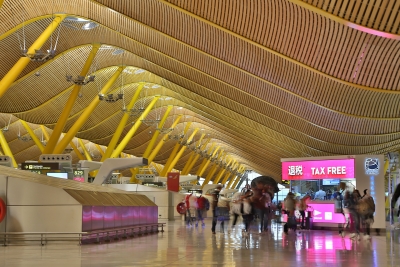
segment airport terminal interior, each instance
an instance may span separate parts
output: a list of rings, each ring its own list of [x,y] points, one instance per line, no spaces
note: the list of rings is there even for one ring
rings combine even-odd
[[[399,266],[400,242],[399,202],[400,191],[400,87],[400,1],[389,0],[37,0],[0,0],[0,266],[335,266]]]

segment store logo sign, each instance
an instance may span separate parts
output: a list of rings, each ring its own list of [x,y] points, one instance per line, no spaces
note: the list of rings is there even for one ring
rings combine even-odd
[[[365,161],[365,174],[370,175],[378,175],[379,173],[380,164],[379,163],[379,159],[377,158],[366,158]]]

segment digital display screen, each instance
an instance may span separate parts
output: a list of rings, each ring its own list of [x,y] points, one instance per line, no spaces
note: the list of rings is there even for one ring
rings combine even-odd
[[[68,179],[68,173],[47,173],[47,176],[56,177],[54,178]]]
[[[340,183],[340,179],[323,179],[322,181],[322,185],[338,185]]]

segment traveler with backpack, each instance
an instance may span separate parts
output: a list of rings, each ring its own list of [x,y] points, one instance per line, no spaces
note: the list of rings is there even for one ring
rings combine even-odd
[[[203,215],[206,210],[209,210],[210,204],[209,205],[209,200],[201,195],[197,198],[197,218],[196,227],[198,226],[198,222],[201,221],[203,227],[205,226],[204,219]]]
[[[360,216],[364,230],[364,239],[367,240],[371,239],[370,232],[370,228],[374,221],[375,204],[374,200],[368,193],[368,189],[366,189],[365,188],[363,197],[360,200],[358,204],[358,213]]]
[[[284,226],[284,234],[288,234],[288,232],[289,228],[290,228],[295,231],[297,227],[297,224],[296,219],[294,214],[296,203],[295,197],[293,193],[291,192],[290,191],[287,195],[287,196],[284,201],[284,207],[286,211],[287,217],[287,222]]]

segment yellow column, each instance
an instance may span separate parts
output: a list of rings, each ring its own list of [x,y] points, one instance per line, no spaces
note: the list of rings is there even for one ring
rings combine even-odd
[[[200,156],[200,154],[196,154],[194,158],[190,163],[185,172],[182,172],[183,175],[185,175],[189,174],[192,169],[194,166],[194,165],[198,160]],[[204,150],[209,142],[211,141],[210,137],[200,149],[200,151]],[[206,159],[202,162],[202,163],[200,167],[198,168],[201,169],[203,165],[204,166]],[[213,145],[215,145],[214,143]]]
[[[204,185],[208,184],[212,177],[215,173],[217,169],[218,165],[217,164],[213,164],[215,165],[213,166],[204,181],[202,187],[203,189]],[[203,170],[201,174],[198,176],[202,176],[203,173],[207,167],[210,160],[208,160],[203,168]],[[219,154],[218,158],[216,159],[218,160],[222,157],[223,153],[223,149]]]
[[[218,174],[216,179],[214,180],[214,184],[218,184],[218,183],[222,177],[226,170],[225,168],[222,168]],[[232,160],[232,158],[228,163],[226,167],[228,167]],[[224,184],[223,182],[222,184]]]
[[[222,181],[221,184],[226,184],[226,183],[228,179],[231,174],[231,172],[230,174],[229,172],[225,174],[225,176]],[[226,169],[225,170],[226,172]]]
[[[102,162],[106,159],[110,157],[113,152],[123,131],[130,116],[130,114],[129,113],[125,113],[122,118],[118,126],[115,131],[111,140],[107,147],[105,154],[102,156],[101,161]],[[126,107],[128,111],[131,110],[139,97],[142,89],[144,87],[145,83],[139,83],[139,85],[135,92],[134,96],[133,97],[127,107]]]
[[[69,143],[74,137],[88,119],[100,102],[99,97],[96,95],[94,99],[91,102],[84,110],[74,124],[64,136],[64,137],[58,144],[54,150],[53,154],[58,154],[62,153]],[[120,66],[117,70],[104,86],[100,92],[100,94],[104,94],[108,91],[118,78],[125,67]]]
[[[164,134],[163,138],[161,140],[157,145],[150,155],[149,154],[148,161],[149,163],[153,161],[153,160],[160,150],[164,144],[164,143],[168,141],[168,134]],[[173,128],[177,127],[176,126],[179,122],[182,116],[183,115],[178,115],[178,116],[171,127]]]
[[[206,184],[208,184],[215,173],[217,169],[217,164],[214,164],[211,168],[210,172],[207,175],[202,185],[202,189]]]
[[[230,178],[227,186],[226,187],[228,190],[230,187],[233,183],[236,177],[233,173],[228,173],[230,174]]]
[[[5,155],[10,157],[12,160],[14,168],[17,168],[18,166],[12,153],[8,145],[7,140],[6,140],[2,130],[0,130],[0,143],[3,149],[3,151]]]
[[[111,158],[117,158],[133,136],[142,123],[141,120],[145,119],[148,114],[151,110],[160,97],[159,94],[158,96],[154,96],[153,100],[150,103],[146,108],[139,118],[134,124],[132,127],[111,155]]]
[[[150,154],[160,133],[160,131],[156,130],[153,135],[142,157],[145,158],[147,158]],[[173,107],[173,105],[168,105],[167,109],[163,117],[159,123],[157,127],[161,129],[164,125],[166,120],[167,120],[168,116],[171,111]]]
[[[85,158],[81,153],[77,147],[73,142],[72,140],[70,143],[70,144],[76,154],[80,161],[81,160],[85,160]]]
[[[130,169],[132,174],[130,181],[130,183],[138,183],[138,179],[136,179],[136,176],[139,172],[139,168],[132,168]]]
[[[241,176],[238,176],[232,187],[232,189],[236,189],[237,184],[240,182],[241,178]]]
[[[10,86],[17,78],[22,72],[31,60],[27,57],[21,57],[8,72],[2,79],[0,82],[0,98],[5,94]],[[57,15],[52,22],[38,38],[31,46],[28,50],[28,53],[31,54],[35,53],[35,50],[39,50],[52,34],[67,15],[63,14],[61,15]]]
[[[237,185],[241,179],[241,175],[243,170],[243,166],[241,166],[240,170],[239,168],[239,173],[240,173],[236,179],[236,180],[232,186],[232,187],[230,188],[235,189]]]
[[[228,180],[228,178],[232,175],[229,171],[224,178],[222,182],[222,184],[225,184]],[[234,160],[234,163],[232,169],[235,169],[237,164],[236,160]]]
[[[196,176],[200,176],[200,174],[205,164],[207,163],[208,159],[206,158],[204,158],[198,169],[196,173]],[[212,143],[207,151],[207,154],[210,154],[214,148],[215,144],[216,143]],[[206,145],[202,147],[201,151],[203,151],[205,149]],[[199,155],[200,157],[200,154]]]
[[[166,177],[168,170],[173,160],[178,152],[178,151],[181,146],[178,141],[174,147],[174,148],[169,157],[165,165],[164,166],[163,170],[160,174],[161,177]],[[184,130],[184,135],[186,134],[189,129],[191,122],[188,122]],[[179,139],[182,140],[182,138]]]
[[[86,148],[84,143],[83,142],[79,137],[78,140],[78,141],[83,150],[84,153],[87,160],[92,161],[91,155],[90,154]]]
[[[187,172],[188,168],[190,165],[192,161],[195,157],[196,154],[195,151],[192,151],[190,154],[190,156],[185,165],[182,171],[182,175]],[[197,142],[196,141],[195,147],[199,146],[200,145],[203,138],[204,138],[205,134],[203,133]]]
[[[208,166],[210,162],[210,159],[206,159],[206,161],[202,168],[198,174],[199,175],[196,175],[201,177]],[[210,158],[214,157],[216,153],[219,149],[220,147],[218,146]]]
[[[96,144],[95,143],[96,148],[97,148],[101,155],[102,156],[105,154],[103,150],[100,145]]]
[[[28,132],[30,135],[32,139],[38,147],[39,148],[42,153],[44,149],[44,147],[43,145],[37,137],[34,132],[25,121],[21,120],[20,121],[21,123]]]
[[[54,149],[63,130],[67,121],[71,111],[78,96],[81,86],[79,85],[75,85],[72,90],[68,100],[64,107],[64,108],[53,131],[49,141],[45,148],[43,152],[45,154],[49,154],[53,153]],[[92,63],[97,53],[97,52],[101,45],[99,44],[94,44],[90,53],[80,74],[80,76],[85,77],[89,71]]]
[[[173,160],[167,170],[167,173],[171,171],[175,166],[176,164],[183,154],[187,147],[188,146],[182,146],[182,147]],[[188,138],[187,142],[191,142],[191,140],[192,140],[199,129],[197,128],[193,131],[192,135]]]
[[[72,140],[70,143],[70,145],[76,154],[76,156],[77,156],[79,160],[83,160],[85,159],[73,142]],[[40,125],[41,128],[43,133],[46,140],[47,142],[50,138],[50,137],[45,128],[43,125]]]

